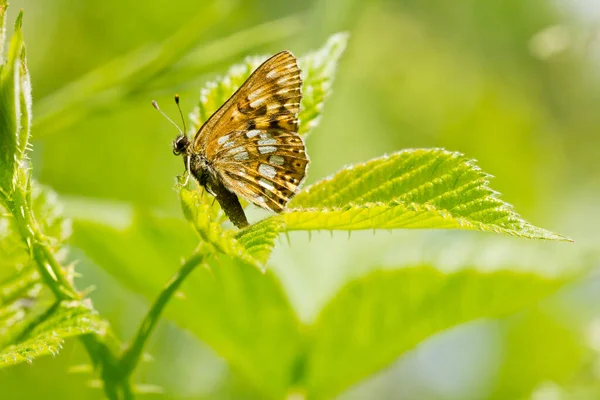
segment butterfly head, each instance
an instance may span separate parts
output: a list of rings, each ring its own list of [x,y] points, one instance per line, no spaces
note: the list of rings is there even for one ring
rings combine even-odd
[[[181,117],[183,125],[183,130],[180,129],[178,125],[174,122],[164,113],[160,109],[157,103],[153,99],[152,103],[153,107],[159,111],[163,116],[177,128],[180,134],[176,138],[173,142],[172,146],[173,148],[173,154],[178,156],[186,152],[190,142],[186,134],[186,130],[185,119],[181,110],[179,103],[179,95],[175,95],[175,101]]]
[[[180,134],[173,142],[173,154],[177,156],[185,153],[190,143],[188,137],[184,134]]]

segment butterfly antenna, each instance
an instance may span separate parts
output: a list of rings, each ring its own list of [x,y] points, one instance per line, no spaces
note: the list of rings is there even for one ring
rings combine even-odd
[[[169,122],[175,126],[182,136],[184,134],[180,127],[171,119],[160,109],[156,101],[154,99],[152,102],[153,107],[163,115]],[[185,126],[184,124],[184,128],[185,130]]]
[[[185,119],[182,112],[179,101],[179,96],[177,93],[175,96],[175,102],[179,111],[182,121],[184,134],[187,132],[186,126]]]

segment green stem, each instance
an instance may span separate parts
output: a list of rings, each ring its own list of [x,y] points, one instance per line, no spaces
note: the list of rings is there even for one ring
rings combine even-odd
[[[139,329],[135,338],[129,348],[124,352],[120,362],[121,371],[125,376],[129,377],[138,364],[143,353],[143,349],[149,338],[165,307],[188,275],[199,265],[204,261],[204,254],[195,254],[188,259],[172,277],[166,285],[146,315]]]
[[[45,237],[41,233],[37,223],[28,203],[26,195],[21,188],[17,188],[13,194],[13,199],[4,202],[15,220],[22,238],[36,263],[41,277],[54,294],[57,300],[70,300],[79,299],[79,296],[68,280],[63,269],[58,262],[50,249]]]
[[[81,300],[81,297],[67,277],[65,271],[56,258],[47,239],[42,233],[31,209],[31,200],[25,193],[31,188],[27,187],[17,187],[10,198],[5,195],[0,196],[0,200],[11,214],[15,221],[22,239],[30,252],[41,278],[45,284],[52,292],[57,300],[57,305],[66,300]],[[102,377],[104,381],[105,393],[110,400],[118,400],[115,389],[116,383],[123,388],[123,392],[131,392],[128,382],[119,382],[116,375],[117,358],[103,341],[101,336],[97,334],[83,335],[81,339],[93,363],[102,367]]]

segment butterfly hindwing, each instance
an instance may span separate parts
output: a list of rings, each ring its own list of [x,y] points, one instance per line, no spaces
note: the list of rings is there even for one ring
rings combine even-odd
[[[293,197],[305,176],[308,160],[302,139],[296,133],[279,129],[263,130],[256,129],[245,132],[238,132],[234,135],[229,136],[229,140],[220,151],[215,159],[215,169],[221,172],[222,177],[227,186],[243,197],[257,205],[278,212],[282,211],[287,202]]]

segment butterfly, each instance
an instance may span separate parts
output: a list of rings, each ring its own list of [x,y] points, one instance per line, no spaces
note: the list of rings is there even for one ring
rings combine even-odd
[[[283,51],[271,57],[258,67],[233,95],[203,124],[191,140],[183,130],[173,142],[173,154],[183,156],[186,169],[219,203],[222,209],[233,224],[239,228],[249,225],[238,196],[258,206],[278,213],[283,211],[286,205],[297,192],[305,177],[309,161],[304,143],[298,132],[298,114],[300,107],[302,82],[297,60],[291,52]],[[176,101],[179,107],[178,95]]]

